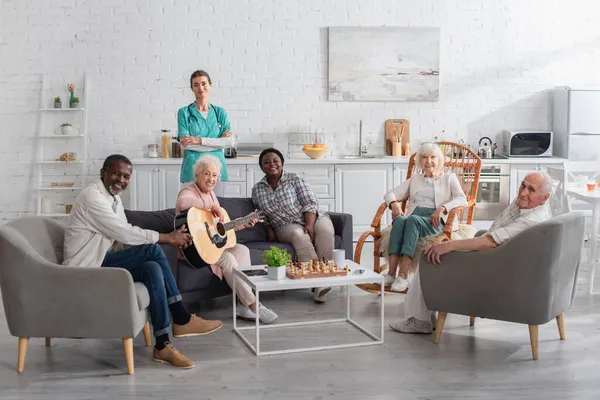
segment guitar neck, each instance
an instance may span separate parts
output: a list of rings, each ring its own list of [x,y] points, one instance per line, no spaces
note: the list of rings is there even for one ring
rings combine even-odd
[[[224,227],[226,231],[228,231],[232,229],[234,229],[239,226],[245,225],[253,220],[258,218],[256,214],[252,213],[244,217],[241,217],[229,222],[223,224]]]

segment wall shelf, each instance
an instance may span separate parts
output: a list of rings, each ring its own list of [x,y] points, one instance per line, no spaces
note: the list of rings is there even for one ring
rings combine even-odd
[[[74,164],[74,165],[83,163],[83,161],[79,160],[71,162],[67,161],[57,161],[49,160],[46,160],[42,161],[38,161],[38,164]]]
[[[69,214],[54,211],[65,211],[65,205],[73,204],[75,195],[87,184],[87,154],[88,116],[89,88],[88,77],[85,73],[77,76],[58,76],[42,74],[37,126],[35,138],[38,139],[36,148],[37,152],[34,164],[36,165],[36,181],[29,188],[35,193],[37,201],[36,210],[36,216],[66,218]],[[80,107],[74,108],[62,108],[52,108],[52,102],[56,95],[65,93],[67,89],[67,82],[74,82],[76,94],[80,99]],[[69,151],[77,155],[77,161],[59,161],[55,159],[56,154],[63,154]],[[60,126],[65,123],[78,127],[68,135],[61,135]],[[50,186],[52,182],[72,182],[74,186]]]
[[[44,135],[38,136],[38,138],[43,139],[64,139],[81,138],[86,137],[82,134],[80,135]]]
[[[40,108],[39,111],[44,111],[44,112],[48,111],[55,112],[62,112],[81,111],[85,111],[85,108]]]
[[[48,191],[52,191],[73,190],[80,190],[84,188],[80,186],[64,187],[58,187],[42,186],[44,187],[39,187],[38,190]]]

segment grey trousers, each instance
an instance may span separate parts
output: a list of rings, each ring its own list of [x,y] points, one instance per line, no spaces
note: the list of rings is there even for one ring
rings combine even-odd
[[[325,258],[330,261],[333,257],[333,251],[335,243],[335,233],[333,225],[330,218],[327,216],[320,219],[315,222],[315,235],[314,244],[312,243],[309,235],[304,232],[304,226],[299,224],[290,224],[280,229],[276,233],[277,239],[281,242],[290,243],[293,247],[300,261],[309,261],[316,258]]]

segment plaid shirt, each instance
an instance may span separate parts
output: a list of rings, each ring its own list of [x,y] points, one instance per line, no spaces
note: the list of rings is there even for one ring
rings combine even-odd
[[[516,204],[516,200],[498,216],[486,234],[491,235],[495,242],[499,245],[508,240],[527,228],[551,218],[546,204],[537,207],[532,209],[519,209]]]
[[[304,212],[312,212],[317,214],[317,219],[324,217],[324,213],[318,212],[318,201],[313,191],[308,183],[300,176],[294,173],[288,173],[284,171],[274,190],[267,182],[266,176],[253,187],[252,196],[254,204],[259,211],[263,211],[266,215],[268,224],[271,225],[275,232],[287,225],[294,223],[304,225]]]

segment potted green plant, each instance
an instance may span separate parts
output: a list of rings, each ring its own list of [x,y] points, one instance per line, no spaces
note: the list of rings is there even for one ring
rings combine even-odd
[[[78,108],[79,106],[79,98],[75,96],[76,97],[72,97],[71,109],[72,108]]]
[[[73,128],[71,124],[69,123],[64,123],[60,125],[62,135],[71,135],[73,132]]]
[[[291,256],[286,250],[271,246],[270,250],[265,250],[263,253],[263,261],[267,264],[268,268],[268,278],[270,279],[277,280],[284,279],[286,275],[286,264],[291,260]]]
[[[54,108],[62,108],[62,104],[61,99],[60,97],[55,97],[54,102]]]

